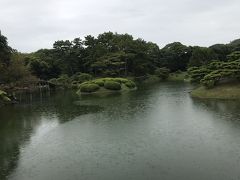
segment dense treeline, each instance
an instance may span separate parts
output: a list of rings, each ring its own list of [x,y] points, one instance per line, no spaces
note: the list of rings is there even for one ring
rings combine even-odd
[[[73,40],[62,40],[56,41],[51,49],[42,49],[29,54],[22,54],[8,46],[6,37],[0,35],[0,84],[23,82],[30,82],[34,80],[33,75],[39,79],[50,80],[48,79],[57,78],[63,75],[71,77],[81,73],[89,74],[96,77],[110,77],[143,76],[156,74],[164,79],[169,72],[184,71],[191,67],[202,67],[214,61],[225,62],[230,58],[229,55],[237,57],[236,53],[240,50],[240,40],[235,40],[228,44],[218,44],[208,47],[188,46],[184,45],[179,42],[175,42],[167,45],[161,49],[155,44],[151,42],[147,42],[142,39],[134,39],[130,34],[119,34],[110,32],[106,32],[95,37],[88,35],[84,39],[76,38]]]
[[[13,85],[22,85],[29,84],[34,81],[36,81],[36,79],[31,73],[25,60],[25,56],[8,46],[7,38],[3,36],[0,33],[0,85],[4,84]]]
[[[77,38],[72,41],[67,40],[65,41],[56,41],[53,46],[53,49],[43,49],[31,54],[27,58],[27,60],[33,73],[37,76],[43,79],[47,79],[59,76],[61,74],[66,74],[71,76],[79,72],[92,74],[96,76],[139,76],[154,73],[155,67],[159,66],[158,61],[160,53],[159,47],[155,43],[146,42],[141,39],[134,39],[131,35],[125,34],[122,35],[109,32],[109,33],[100,34],[97,38],[90,36],[86,36],[84,40]]]
[[[188,69],[189,74],[191,78],[191,81],[197,83],[202,83],[205,87],[210,88],[212,88],[221,82],[237,81],[235,80],[239,81],[240,79],[240,51],[236,51],[227,56],[227,60],[226,61],[222,61],[216,60],[209,63],[205,65],[198,67],[192,67]]]

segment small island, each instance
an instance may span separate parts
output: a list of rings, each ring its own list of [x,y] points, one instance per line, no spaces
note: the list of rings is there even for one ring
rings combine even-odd
[[[79,89],[77,93],[80,94],[98,93],[107,92],[126,91],[132,90],[136,90],[136,84],[132,81],[128,79],[124,78],[98,78],[100,79],[90,80],[92,81],[87,81],[79,85]]]

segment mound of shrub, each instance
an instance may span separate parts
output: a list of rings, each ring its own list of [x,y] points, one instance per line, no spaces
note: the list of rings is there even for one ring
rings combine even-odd
[[[121,90],[121,84],[115,81],[111,81],[113,80],[109,81],[106,81],[104,84],[104,88],[110,90]]]
[[[125,84],[128,88],[132,89],[136,87],[136,84],[132,81],[127,81]]]
[[[101,79],[97,79],[93,81],[92,82],[100,86],[101,87],[105,86],[104,85],[104,81]]]
[[[90,93],[100,91],[98,90],[113,91],[128,90],[136,88],[136,84],[132,81],[124,78],[99,78],[101,79],[97,79],[85,82],[79,85],[79,90],[78,92]]]
[[[95,92],[99,90],[100,88],[100,86],[94,83],[86,83],[82,85],[81,86],[80,90],[81,92],[90,93]]]

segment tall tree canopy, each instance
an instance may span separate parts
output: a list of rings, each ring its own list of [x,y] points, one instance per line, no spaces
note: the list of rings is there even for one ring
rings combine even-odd
[[[110,32],[105,32],[95,37],[90,35],[83,38],[76,38],[72,40],[59,40],[54,43],[52,49],[41,49],[35,52],[27,54],[22,54],[15,52],[8,45],[6,37],[0,35],[0,74],[2,78],[4,73],[7,75],[6,71],[10,65],[22,65],[26,70],[30,69],[31,73],[41,79],[45,79],[46,80],[59,77],[62,75],[72,76],[80,73],[87,73],[96,76],[144,76],[150,74],[154,74],[158,73],[166,68],[173,72],[180,70],[183,71],[190,67],[199,67],[208,64],[214,60],[223,61],[233,61],[238,59],[240,50],[240,40],[238,39],[233,41],[228,44],[216,44],[210,47],[188,46],[184,45],[179,42],[170,43],[161,49],[157,44],[140,39],[136,39],[132,36],[128,34],[121,34]],[[18,54],[14,59],[13,54]]]
[[[8,65],[10,60],[10,57],[12,52],[12,48],[8,46],[7,38],[1,34],[1,30],[0,33],[0,62],[3,66],[3,64]]]

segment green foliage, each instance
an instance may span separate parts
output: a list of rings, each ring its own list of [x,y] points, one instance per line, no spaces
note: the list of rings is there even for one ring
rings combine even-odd
[[[5,65],[9,65],[10,59],[12,52],[13,51],[11,47],[8,46],[7,38],[0,33],[0,64]]]
[[[237,40],[234,40],[225,46],[228,46],[231,50],[231,52],[238,51],[240,51],[240,39],[235,39]]]
[[[199,83],[203,77],[207,75],[207,74],[211,71],[203,66],[201,67],[193,67],[188,69],[188,73],[190,76],[192,84],[193,83]]]
[[[112,78],[112,80],[117,82],[120,83],[125,83],[130,82],[130,80],[123,78]]]
[[[214,52],[216,56],[215,58],[221,61],[225,61],[227,59],[227,55],[231,53],[231,49],[228,45],[222,44],[216,44],[209,47],[209,49],[210,49]]]
[[[105,81],[104,85],[104,89],[105,88],[109,90],[121,90],[121,84],[115,81]]]
[[[217,57],[215,53],[212,49],[203,47],[193,47],[192,50],[192,54],[190,59],[189,60],[189,66],[191,67],[196,66],[198,67],[208,63],[212,60],[216,59]]]
[[[57,78],[53,78],[49,80],[49,84],[50,83],[57,85],[58,83],[58,82]]]
[[[61,75],[59,78],[53,78],[49,80],[49,82],[55,85],[60,86],[67,88],[69,88],[74,87],[72,88],[78,87],[78,85],[82,83],[90,80],[94,78],[89,74],[83,73],[78,73],[70,77],[66,74]]]
[[[93,78],[93,76],[89,74],[85,73],[78,73],[76,74],[71,77],[72,81],[75,81],[79,83],[83,83],[83,82],[92,80]]]
[[[111,53],[101,57],[95,62],[90,66],[95,70],[95,74],[99,74],[107,76],[113,76],[111,77],[122,75],[120,74],[124,75],[126,71],[126,62],[127,54],[126,54],[123,52],[118,52],[116,53]]]
[[[99,34],[96,38],[92,36],[86,36],[84,40],[77,38],[72,41],[68,40],[64,41],[62,40],[54,42],[53,49],[48,50],[43,49],[29,55],[26,59],[29,63],[33,73],[42,79],[49,79],[58,77],[61,74],[68,74],[70,77],[79,72],[93,74],[96,76],[109,76],[113,77],[120,76],[138,76],[145,75],[153,72],[155,67],[159,65],[158,59],[159,55],[159,48],[156,44],[139,39],[134,39],[131,35],[125,34],[120,34],[109,32]]]
[[[233,52],[227,56],[228,61],[231,61],[240,60],[240,51],[235,51]]]
[[[2,67],[0,64],[0,82],[7,84],[11,83],[16,85],[17,84],[21,86],[23,86],[27,84],[31,84],[37,81],[35,77],[31,74],[28,68],[25,64],[23,55],[19,53],[13,53],[11,56],[11,58],[8,65],[5,64],[4,66],[2,63]]]
[[[8,99],[7,93],[1,90],[0,91],[0,102],[10,102],[11,101],[9,97]]]
[[[136,87],[136,84],[132,81],[128,80],[130,81],[125,82],[125,84],[128,88],[132,89]]]
[[[104,85],[104,80],[100,79],[97,79],[93,81],[92,82],[100,86],[101,87],[105,86]]]
[[[131,76],[135,77],[158,76],[157,79],[167,79],[170,70],[171,74],[177,71],[184,71],[190,67],[201,67],[190,70],[189,69],[193,82],[200,82],[206,75],[214,70],[221,68],[229,69],[225,66],[235,66],[232,64],[220,64],[226,60],[234,62],[240,58],[240,40],[235,40],[228,44],[216,44],[208,48],[195,46],[196,47],[186,46],[178,42],[170,43],[160,50],[157,44],[151,42],[147,42],[142,39],[136,39],[132,36],[128,34],[121,34],[109,32],[105,32],[95,37],[88,35],[84,39],[76,38],[72,40],[59,40],[54,43],[52,49],[41,49],[33,53],[27,54],[21,54],[16,52],[8,45],[6,37],[0,35],[0,83],[6,84],[9,83],[29,82],[33,80],[35,76],[40,79],[47,80],[51,79],[51,83],[67,86],[77,86],[83,82],[92,80],[92,74],[96,77],[126,77]],[[97,81],[100,87],[104,85],[103,81]],[[65,73],[68,77],[62,77]],[[117,81],[122,85],[123,81]]]
[[[98,91],[100,88],[101,87],[94,83],[84,83],[86,84],[82,84],[80,90],[81,92],[90,93]]]
[[[3,36],[0,33],[0,84],[8,84],[8,87],[18,86],[19,87],[25,87],[33,84],[37,81],[35,77],[33,76],[32,75],[27,66],[24,59],[24,54],[19,53],[14,50],[10,47],[8,45],[7,38]]]
[[[173,72],[179,70],[186,70],[187,65],[189,61],[189,59],[191,55],[191,48],[188,47],[184,45],[179,42],[175,42],[167,45],[162,49],[161,50],[160,64],[161,67],[165,67],[169,69]]]
[[[216,84],[217,83],[213,80],[205,80],[203,81],[202,82],[202,83],[205,87],[209,89],[213,88]]]
[[[155,75],[156,75],[160,78],[164,80],[168,78],[169,76],[170,70],[164,67],[162,68],[157,68],[155,71]]]
[[[86,91],[88,91],[84,89],[88,89],[88,86],[93,84],[97,85],[98,89],[96,88],[95,90],[97,91],[101,89],[104,90],[111,90],[115,91],[122,90],[132,89],[136,88],[136,84],[132,81],[124,78],[99,78],[101,79],[97,79],[85,82],[79,85],[80,92]],[[93,88],[92,86],[90,87]],[[94,90],[93,92],[95,92]],[[83,88],[83,91],[82,90]]]
[[[237,61],[220,62],[222,61],[214,61],[211,63],[207,65],[200,67],[194,67],[189,69],[188,71],[193,82],[201,82],[204,86],[208,88],[212,88],[218,84],[219,82],[224,81],[239,80],[240,78],[240,60],[235,60]]]

